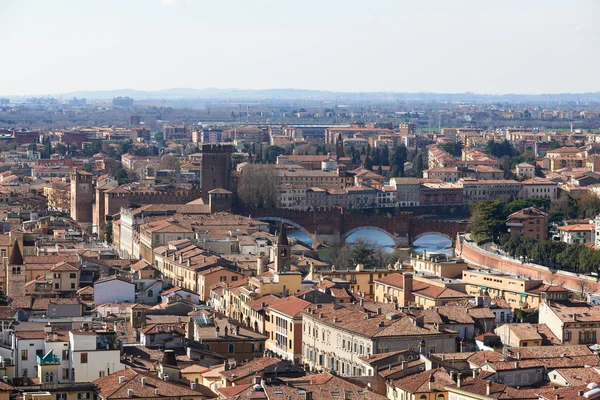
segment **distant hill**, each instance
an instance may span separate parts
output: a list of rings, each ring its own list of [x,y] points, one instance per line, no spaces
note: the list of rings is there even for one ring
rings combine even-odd
[[[276,89],[254,90],[208,88],[202,89],[180,88],[173,88],[156,91],[142,91],[131,89],[120,89],[100,91],[86,90],[55,94],[51,96],[66,99],[74,97],[95,100],[107,100],[120,96],[132,97],[137,100],[191,100],[195,99],[214,100],[234,100],[238,99],[251,100],[277,99],[281,100],[296,99],[307,99],[339,102],[344,101],[368,100],[377,101],[417,101],[428,102],[432,101],[445,102],[472,102],[492,103],[496,102],[521,103],[527,102],[541,104],[548,102],[600,102],[600,92],[582,93],[536,94],[502,94],[498,95],[466,93],[424,93],[376,92],[341,92],[295,89]],[[12,98],[22,98],[34,96],[8,96]]]

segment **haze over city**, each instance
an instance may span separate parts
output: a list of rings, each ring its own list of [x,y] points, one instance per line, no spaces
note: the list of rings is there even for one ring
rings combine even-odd
[[[132,89],[155,90],[181,87],[258,89],[291,88],[348,92],[531,93],[595,92],[600,90],[597,68],[600,63],[600,27],[597,23],[600,2],[588,1],[403,1],[391,0],[369,1],[187,0],[75,1],[5,0],[0,3],[0,44],[4,60],[0,67],[0,95],[58,94],[82,90]]]

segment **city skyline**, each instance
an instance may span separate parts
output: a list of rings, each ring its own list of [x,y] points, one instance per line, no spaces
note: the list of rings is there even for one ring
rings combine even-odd
[[[600,91],[594,68],[600,57],[593,49],[600,47],[600,30],[592,19],[600,10],[600,5],[592,1],[562,2],[504,2],[501,6],[470,1],[454,2],[451,6],[438,0],[426,3],[381,1],[372,3],[355,2],[233,1],[211,3],[200,0],[54,2],[50,3],[32,0],[27,2],[6,1],[0,5],[0,43],[12,61],[1,65],[0,70],[5,78],[0,95],[53,95],[82,90],[112,90],[122,88],[150,91],[172,88],[236,88],[247,90],[289,88],[351,93],[355,92],[519,94],[583,93]]]

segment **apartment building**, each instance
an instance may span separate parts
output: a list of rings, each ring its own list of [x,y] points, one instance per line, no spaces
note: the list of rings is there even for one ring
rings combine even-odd
[[[528,163],[521,163],[516,166],[516,173],[517,177],[530,179],[535,177],[535,166]]]
[[[540,304],[539,311],[539,322],[547,326],[563,345],[588,345],[597,344],[600,337],[599,331],[600,327],[600,306],[596,305],[592,305],[584,302],[572,302],[568,300],[545,300]]]
[[[221,282],[226,283],[238,281],[243,275],[234,268],[229,261],[215,254],[202,249],[193,244],[188,240],[181,240],[170,243],[166,246],[159,247],[154,250],[155,260],[155,267],[162,273],[164,278],[170,279],[175,286],[198,293],[200,301],[207,301],[210,297],[210,287]]]
[[[28,378],[38,377],[41,383],[66,383],[89,382],[125,368],[120,361],[120,350],[115,345],[115,333],[111,331],[99,334],[92,331],[73,330],[69,331],[54,331],[48,326],[42,331],[17,331],[13,337],[12,348],[15,356],[15,377]]]
[[[390,186],[396,190],[395,199],[397,206],[404,207],[420,206],[420,196],[421,180],[417,178],[392,178],[390,181]]]
[[[375,281],[395,272],[387,268],[366,268],[363,264],[359,264],[354,268],[340,269],[333,266],[326,268],[314,270],[306,279],[318,280],[322,278],[331,280],[348,281],[350,291],[356,293],[372,300],[375,295]]]
[[[169,242],[195,238],[195,234],[193,230],[188,227],[181,225],[177,219],[173,218],[168,218],[141,225],[139,229],[139,253],[142,258],[151,264],[154,264],[154,249],[158,247],[167,245]]]
[[[595,224],[572,224],[574,225],[559,226],[558,229],[560,241],[564,242],[568,244],[584,244],[595,241]]]
[[[521,186],[519,182],[512,180],[480,180],[469,178],[463,178],[458,181],[458,183],[463,189],[465,203],[471,205],[475,204],[482,200],[500,200],[504,202],[508,202],[518,197]]]
[[[482,165],[484,166],[475,166],[474,168],[456,167],[440,167],[428,169],[423,171],[423,178],[428,179],[439,179],[443,182],[456,182],[462,178],[471,178],[481,180],[502,180],[504,176],[504,172],[498,168]]]
[[[302,311],[306,310],[312,304],[307,301],[294,297],[285,297],[271,304],[268,308],[266,312],[265,333],[267,334],[266,349],[272,352],[283,359],[293,361],[302,359],[302,342],[303,338],[302,323]]]
[[[466,292],[472,295],[477,295],[483,291],[493,298],[498,297],[502,298],[508,302],[512,308],[534,308],[538,307],[543,296],[552,299],[567,299],[569,295],[569,291],[563,287],[547,285],[540,279],[535,279],[526,276],[512,275],[500,271],[477,269],[463,271],[462,281],[466,282]]]
[[[521,189],[519,194],[520,198],[548,198],[552,200],[556,200],[558,196],[558,185],[557,183],[544,178],[534,178],[521,182]]]
[[[374,300],[378,302],[395,304],[400,307],[418,306],[427,309],[434,307],[444,306],[448,304],[453,303],[472,300],[473,296],[469,294],[465,293],[465,283],[459,280],[454,279],[440,278],[429,275],[414,274],[409,272],[399,273],[396,272],[375,281],[376,284]]]
[[[454,351],[456,344],[456,332],[440,332],[434,328],[425,327],[421,318],[402,316],[396,313],[375,314],[356,307],[345,307],[341,305],[328,304],[320,307],[311,308],[302,313],[302,363],[309,368],[316,370],[331,370],[342,376],[372,376],[376,373],[360,361],[373,355],[402,350],[420,351],[425,354],[429,353]]]
[[[284,185],[303,186],[307,188],[313,187],[337,189],[342,189],[348,186],[352,186],[354,178],[338,170],[334,171],[312,170],[292,168],[278,168],[277,170],[280,181],[280,185]]]
[[[529,207],[515,212],[508,216],[506,223],[509,232],[511,236],[527,236],[539,241],[543,241],[547,239],[548,222],[549,214],[534,207]]]
[[[415,273],[427,274],[434,276],[453,279],[462,277],[462,272],[468,268],[468,264],[461,259],[449,259],[444,256],[442,257],[438,254],[425,253],[422,255],[417,254],[412,256],[409,261],[412,268]]]
[[[543,346],[543,338],[540,334],[537,327],[527,323],[507,323],[496,328],[494,332],[500,339],[504,346],[516,347],[520,347]]]

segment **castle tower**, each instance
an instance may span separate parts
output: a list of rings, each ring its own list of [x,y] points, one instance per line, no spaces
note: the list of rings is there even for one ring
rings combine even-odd
[[[231,157],[233,150],[233,146],[226,144],[206,144],[199,147],[202,154],[201,161],[201,183],[203,196],[206,200],[210,191],[218,188],[222,188],[229,191],[231,187]]]
[[[336,157],[338,161],[340,157],[344,157],[344,153],[343,142],[342,137],[340,132],[336,140]]]
[[[9,297],[14,298],[26,295],[25,294],[25,277],[26,279],[24,260],[20,248],[18,240],[16,238],[15,240],[9,257],[4,259],[6,278],[6,287],[4,293]]]
[[[233,199],[233,193],[227,190],[220,188],[214,189],[208,192],[209,200],[209,206],[211,214],[219,212],[230,212],[232,207]]]
[[[91,232],[93,220],[93,209],[94,197],[92,175],[91,173],[75,168],[71,175],[71,195],[70,214],[71,218],[80,224],[85,229]]]
[[[274,252],[275,256],[274,265],[275,272],[278,273],[289,272],[291,263],[291,247],[288,240],[285,224],[282,222],[277,242],[274,247]]]

